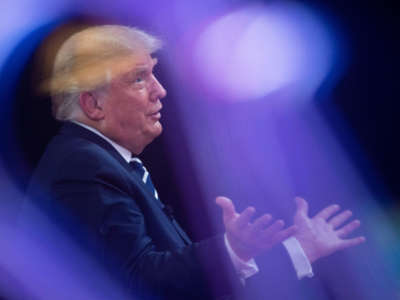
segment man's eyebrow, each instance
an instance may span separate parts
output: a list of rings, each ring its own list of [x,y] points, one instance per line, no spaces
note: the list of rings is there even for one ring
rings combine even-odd
[[[152,58],[152,65],[149,66],[149,64],[138,64],[134,66],[133,70],[130,71],[123,75],[123,79],[124,77],[127,81],[128,80],[132,77],[137,76],[144,73],[149,72],[149,68],[151,71],[158,62],[158,59],[156,58]]]
[[[156,64],[157,66],[158,60],[157,58],[152,58],[152,63],[154,63],[150,66],[147,64],[139,64],[135,66],[135,68],[129,73],[133,73],[135,74],[143,72],[148,71],[149,67],[151,68],[149,69],[153,69]]]

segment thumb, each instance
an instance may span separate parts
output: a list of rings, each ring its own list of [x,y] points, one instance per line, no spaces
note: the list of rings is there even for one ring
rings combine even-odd
[[[307,217],[308,215],[308,204],[306,200],[300,197],[295,197],[296,207],[297,205],[296,215],[299,215]]]
[[[216,204],[220,206],[222,208],[223,212],[223,218],[225,223],[230,220],[234,218],[236,215],[235,207],[234,206],[232,202],[229,198],[221,196],[220,196],[216,198]]]

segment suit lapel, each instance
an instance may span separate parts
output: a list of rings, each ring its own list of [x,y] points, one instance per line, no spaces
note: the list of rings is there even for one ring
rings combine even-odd
[[[184,231],[179,225],[174,218],[167,217],[163,209],[163,204],[150,193],[140,177],[136,174],[125,160],[111,144],[100,136],[89,130],[83,127],[78,125],[71,122],[65,122],[61,129],[60,134],[67,135],[78,136],[98,145],[105,149],[108,153],[112,156],[130,173],[133,178],[140,186],[141,191],[145,194],[148,199],[153,202],[155,201],[161,210],[163,215],[169,220],[169,223],[175,232],[178,234],[185,244],[191,244],[191,240]]]

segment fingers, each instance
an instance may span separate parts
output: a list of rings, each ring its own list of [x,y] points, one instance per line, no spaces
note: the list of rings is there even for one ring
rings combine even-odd
[[[340,229],[336,231],[338,237],[345,237],[351,233],[353,231],[360,226],[360,222],[359,220],[355,220],[350,223],[346,225]]]
[[[285,224],[283,220],[278,220],[276,221],[266,229],[263,231],[262,232],[262,236],[263,238],[267,238],[269,239],[275,234],[283,228]]]
[[[291,236],[296,232],[298,228],[294,225],[283,230],[282,229],[284,226],[284,221],[282,220],[277,220],[270,226],[265,230],[263,231],[261,236],[261,240],[265,247],[268,248],[274,245],[283,241]]]
[[[336,205],[331,205],[327,207],[322,210],[316,215],[315,214],[314,218],[321,218],[325,220],[326,220],[330,217],[336,212],[340,209],[340,206],[335,204]]]
[[[232,202],[229,198],[220,196],[216,198],[216,204],[220,206],[221,207],[223,211],[223,215],[224,223],[225,223],[231,220],[236,217],[237,213],[236,214],[235,208]]]
[[[341,225],[348,219],[352,216],[352,212],[348,210],[345,211],[332,218],[328,223],[331,224],[334,229],[340,226]]]
[[[296,197],[295,200],[297,207],[297,209],[296,214],[306,216],[308,216],[308,204],[306,200],[300,197]]]
[[[272,221],[272,217],[270,214],[266,214],[262,216],[255,220],[251,226],[251,230],[255,232],[258,232],[266,228],[268,224]]]
[[[236,221],[238,228],[242,228],[248,225],[251,219],[255,212],[255,208],[253,207],[248,207],[240,214]]]
[[[294,234],[297,230],[297,226],[293,225],[294,226],[289,227],[284,230],[282,230],[275,234],[274,238],[273,239],[273,243],[279,243],[285,240]]]
[[[351,247],[358,245],[366,241],[366,238],[362,236],[360,237],[353,238],[351,239],[343,240],[339,247],[339,250],[345,249]]]

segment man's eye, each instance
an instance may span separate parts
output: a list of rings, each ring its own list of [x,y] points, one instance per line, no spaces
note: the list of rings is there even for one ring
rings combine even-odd
[[[137,77],[134,81],[134,83],[140,83],[144,81],[145,80],[141,77]]]

